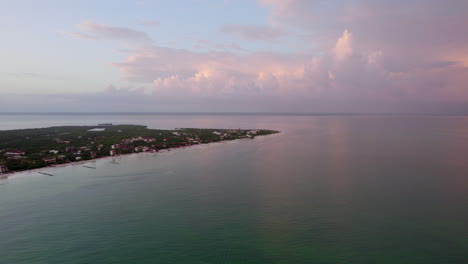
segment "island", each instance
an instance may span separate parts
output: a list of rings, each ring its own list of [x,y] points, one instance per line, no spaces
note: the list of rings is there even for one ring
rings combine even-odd
[[[145,152],[157,152],[161,150],[177,148],[209,143],[247,138],[253,138],[260,136],[278,133],[278,131],[261,129],[218,129],[182,128],[171,130],[150,129],[141,125],[113,125],[109,123],[104,123],[96,126],[61,126],[44,128],[9,130],[0,131],[0,173],[8,173],[39,168],[59,164],[63,164],[125,154]]]

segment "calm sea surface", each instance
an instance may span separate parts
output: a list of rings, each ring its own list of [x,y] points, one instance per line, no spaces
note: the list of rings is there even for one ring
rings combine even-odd
[[[111,159],[103,159],[89,162],[96,170],[78,165],[41,170],[56,175],[52,177],[32,172],[19,173],[0,181],[0,263],[10,264],[133,263],[190,264],[247,263],[265,264],[328,263],[432,263],[439,264],[468,262],[468,117],[416,116],[294,116],[236,115],[0,115],[0,130],[61,125],[86,125],[108,122],[119,124],[142,124],[154,128],[198,127],[211,128],[263,128],[280,130],[284,133],[254,139],[204,145],[162,153],[133,155],[115,158],[119,164],[110,163]]]

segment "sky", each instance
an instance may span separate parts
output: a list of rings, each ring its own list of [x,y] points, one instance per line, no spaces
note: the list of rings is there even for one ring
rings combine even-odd
[[[0,112],[278,112],[415,113],[468,114],[468,0],[186,0],[182,1],[136,0],[93,1],[51,0],[0,0]]]

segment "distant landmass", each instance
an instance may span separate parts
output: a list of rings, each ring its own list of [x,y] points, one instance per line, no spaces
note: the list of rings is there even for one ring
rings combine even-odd
[[[96,126],[63,126],[44,128],[0,131],[0,172],[5,173],[51,166],[55,164],[62,164],[124,154],[144,152],[157,152],[164,149],[178,148],[201,144],[247,138],[278,133],[278,131],[261,129],[215,129],[185,128],[170,130],[149,129],[145,126],[137,125],[113,125],[109,123],[103,123]]]

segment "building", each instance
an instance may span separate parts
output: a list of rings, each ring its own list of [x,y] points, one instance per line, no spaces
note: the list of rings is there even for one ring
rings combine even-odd
[[[7,166],[3,165],[0,165],[0,172],[3,173],[7,173],[9,171]]]
[[[56,154],[60,153],[59,152],[58,150],[50,150],[49,153]]]
[[[119,144],[113,144],[115,145],[111,145],[111,149],[118,149],[122,146]]]
[[[143,137],[143,140],[148,143],[156,141],[156,139],[149,137]]]
[[[110,150],[110,156],[115,156],[117,154],[116,150],[112,149],[114,150]]]
[[[56,158],[45,158],[41,160],[46,164],[49,164],[56,163]]]
[[[247,133],[253,134],[251,135],[255,135],[259,132],[256,130],[251,130]]]
[[[120,149],[125,150],[131,150],[134,148],[130,145],[122,144],[120,145]]]
[[[10,156],[21,156],[25,155],[25,152],[20,150],[13,150],[11,151],[7,151],[5,154],[5,155]]]
[[[137,152],[145,152],[149,150],[149,148],[145,146],[137,146],[139,147],[135,147],[134,151]]]
[[[135,137],[131,139],[132,142],[139,141],[143,141],[143,139],[140,135],[139,137]]]
[[[66,147],[65,150],[67,152],[73,152],[75,149],[75,147],[71,146],[70,147]]]

